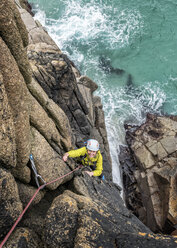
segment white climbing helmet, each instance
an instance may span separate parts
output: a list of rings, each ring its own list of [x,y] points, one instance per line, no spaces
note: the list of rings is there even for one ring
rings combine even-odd
[[[85,147],[89,150],[94,151],[98,151],[99,149],[99,144],[97,140],[93,139],[89,139],[87,142],[87,147]]]

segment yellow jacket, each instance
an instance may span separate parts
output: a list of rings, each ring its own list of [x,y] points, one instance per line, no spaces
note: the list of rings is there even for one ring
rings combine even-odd
[[[77,157],[81,157],[82,160],[81,161],[83,165],[88,166],[92,165],[96,165],[96,169],[93,171],[93,175],[96,176],[100,176],[102,174],[103,168],[103,159],[101,154],[100,151],[97,152],[95,157],[91,158],[88,157],[88,155],[86,147],[82,147],[82,148],[76,150],[72,150],[67,153],[70,155],[68,156],[73,158]]]

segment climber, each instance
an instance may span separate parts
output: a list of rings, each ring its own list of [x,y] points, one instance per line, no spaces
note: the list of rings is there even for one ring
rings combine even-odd
[[[90,176],[98,176],[102,178],[103,165],[103,159],[101,153],[99,149],[99,144],[97,140],[93,139],[90,139],[87,141],[87,145],[83,147],[76,150],[72,150],[64,154],[63,159],[66,162],[68,158],[69,157],[73,158],[80,157],[82,165],[87,166],[88,166],[93,170],[91,171],[84,171]]]

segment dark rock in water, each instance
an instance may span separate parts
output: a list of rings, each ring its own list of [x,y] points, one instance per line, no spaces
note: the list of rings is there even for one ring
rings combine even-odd
[[[131,74],[128,74],[127,84],[125,84],[129,87],[133,86],[133,79]]]
[[[125,73],[125,71],[123,69],[115,68],[111,65],[111,63],[110,59],[107,58],[103,56],[102,55],[99,59],[99,64],[101,69],[102,68],[107,74],[114,73],[118,75],[121,75]]]

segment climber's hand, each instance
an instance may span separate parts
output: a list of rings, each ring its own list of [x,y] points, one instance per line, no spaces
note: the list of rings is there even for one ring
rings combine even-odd
[[[93,172],[88,171],[84,171],[91,177],[93,176]]]

